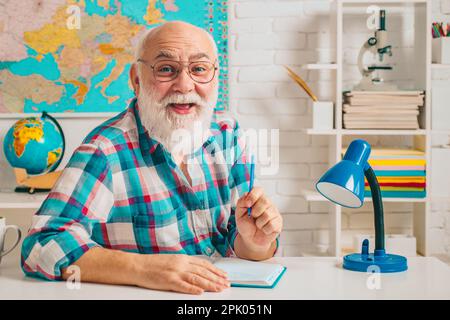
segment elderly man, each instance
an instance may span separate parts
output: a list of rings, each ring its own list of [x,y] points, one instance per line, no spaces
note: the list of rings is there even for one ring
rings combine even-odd
[[[71,274],[71,266],[79,266],[81,281],[114,284],[129,284],[147,288],[197,294],[207,291],[220,291],[229,286],[226,274],[207,260],[194,255],[219,256],[233,256],[253,260],[263,260],[273,256],[278,246],[278,236],[282,228],[282,217],[260,187],[248,190],[249,174],[243,138],[235,121],[214,115],[213,111],[218,95],[218,63],[217,48],[211,36],[203,30],[184,22],[168,22],[146,33],[137,47],[136,60],[130,71],[130,79],[137,97],[126,110],[93,130],[75,151],[59,180],[33,219],[32,226],[22,248],[22,268],[26,274],[54,280],[67,279]],[[193,136],[193,139],[173,139],[181,132],[182,137]],[[251,216],[246,215],[248,207],[252,207]]]

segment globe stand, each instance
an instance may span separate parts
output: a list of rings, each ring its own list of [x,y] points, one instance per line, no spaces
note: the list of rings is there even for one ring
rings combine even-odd
[[[28,175],[25,169],[21,168],[14,168],[14,172],[16,177],[16,181],[19,186],[15,188],[15,192],[26,192],[32,194],[38,192],[46,192],[50,191],[56,182],[60,175],[61,175],[62,171],[56,171],[40,175],[32,176]]]

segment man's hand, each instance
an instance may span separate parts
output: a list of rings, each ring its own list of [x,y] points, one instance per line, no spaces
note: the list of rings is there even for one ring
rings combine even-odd
[[[260,251],[258,252],[268,251],[277,237],[280,233],[282,229],[282,217],[278,210],[263,192],[263,189],[259,187],[254,187],[251,192],[242,197],[238,200],[235,214],[236,216],[236,223],[239,234],[246,247],[255,252]],[[250,216],[249,218],[247,208],[252,207]]]
[[[133,285],[149,289],[166,290],[192,294],[200,294],[206,291],[218,292],[230,286],[225,273],[206,260],[197,257],[179,254],[141,254],[96,247],[90,249],[73,264],[79,267],[81,271],[81,282]],[[71,275],[65,267],[62,271],[62,278],[67,280]]]
[[[140,266],[136,285],[144,288],[173,291],[191,294],[201,294],[205,291],[218,292],[230,286],[229,282],[224,271],[220,270],[208,261],[197,257],[179,254],[154,254],[150,255],[140,255],[139,261]]]

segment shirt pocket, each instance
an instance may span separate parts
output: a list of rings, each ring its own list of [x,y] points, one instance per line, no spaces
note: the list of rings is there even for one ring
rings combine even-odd
[[[183,253],[183,248],[181,244],[185,234],[185,229],[187,227],[186,209],[182,207],[179,207],[170,211],[152,211],[145,214],[136,215],[133,219],[133,228],[138,249],[142,253],[168,253],[172,252]]]

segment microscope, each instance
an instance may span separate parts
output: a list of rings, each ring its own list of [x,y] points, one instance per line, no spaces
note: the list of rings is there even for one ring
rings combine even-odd
[[[385,10],[380,10],[379,23],[379,29],[376,31],[374,36],[369,38],[363,45],[360,50],[358,57],[358,68],[362,76],[362,79],[359,84],[354,87],[354,90],[361,91],[393,91],[397,90],[397,86],[384,83],[383,79],[378,74],[378,70],[392,70],[392,66],[388,65],[370,65],[366,67],[364,64],[364,56],[367,52],[371,52],[374,55],[378,54],[379,61],[383,63],[383,58],[385,54],[392,56],[392,49],[391,45],[387,45],[387,33],[385,24],[386,20],[386,15]]]

